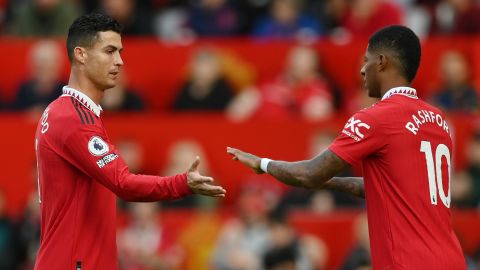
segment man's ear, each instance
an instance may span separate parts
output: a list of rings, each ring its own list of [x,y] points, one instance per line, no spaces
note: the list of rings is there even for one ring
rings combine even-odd
[[[378,71],[384,71],[388,63],[388,59],[386,55],[384,54],[379,54],[377,61],[377,65]]]
[[[75,61],[81,63],[81,64],[85,64],[87,57],[87,52],[85,48],[81,47],[75,47],[74,50],[74,57]]]

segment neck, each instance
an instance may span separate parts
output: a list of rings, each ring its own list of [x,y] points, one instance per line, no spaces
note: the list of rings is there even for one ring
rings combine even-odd
[[[409,86],[410,86],[410,84],[406,79],[402,78],[398,78],[395,80],[390,80],[382,85],[381,88],[380,98],[382,98],[385,94],[387,92],[391,89],[396,87]]]
[[[76,68],[77,67],[72,67],[68,84],[68,86],[85,94],[86,95],[93,101],[97,104],[100,104],[104,94],[104,91],[96,87],[92,81],[87,79],[85,76],[82,76],[81,71]]]

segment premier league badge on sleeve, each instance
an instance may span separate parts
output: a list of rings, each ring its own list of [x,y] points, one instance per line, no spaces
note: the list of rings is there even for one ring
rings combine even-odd
[[[108,145],[103,139],[98,136],[92,136],[89,141],[88,144],[88,149],[91,154],[95,156],[102,156],[108,153],[109,149]]]

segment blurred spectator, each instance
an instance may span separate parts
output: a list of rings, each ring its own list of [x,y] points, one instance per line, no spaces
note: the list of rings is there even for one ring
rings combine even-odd
[[[196,1],[191,1],[188,22],[188,26],[199,36],[229,36],[238,34],[242,27],[243,21],[242,14],[240,14],[239,10],[234,7],[229,0],[200,0]]]
[[[80,8],[74,5],[71,1],[53,0],[32,0],[30,1],[24,1],[13,10],[12,19],[10,30],[12,34],[19,36],[39,36],[43,37],[60,36],[66,36],[70,24],[82,13]]]
[[[351,250],[341,268],[341,270],[371,270],[371,261],[370,252],[369,237],[367,217],[366,214],[362,214],[355,220],[354,227],[356,239],[357,242],[355,247]]]
[[[266,253],[263,258],[264,269],[269,270],[310,270],[314,269],[319,270],[325,269],[326,262],[328,258],[328,252],[325,244],[318,238],[310,235],[298,236],[290,226],[281,220],[272,220],[270,227],[271,247]]]
[[[111,111],[121,112],[124,111],[141,111],[145,109],[145,104],[142,98],[136,91],[128,88],[127,76],[126,78],[125,70],[122,70],[119,75],[120,75],[117,80],[117,84],[114,88],[108,89],[105,93],[101,104],[102,108],[110,112]]]
[[[293,0],[273,0],[271,8],[270,14],[260,19],[254,27],[253,32],[254,36],[261,37],[278,38],[313,37],[318,36],[323,34],[323,30],[316,19],[308,15],[303,12],[302,9],[301,1]]]
[[[474,0],[448,0],[453,5],[456,12],[455,15],[454,34],[480,34],[480,6],[478,2]]]
[[[80,0],[83,4],[86,13],[94,12],[99,9],[102,4],[101,1],[95,0]],[[175,2],[177,1],[167,0],[134,0],[137,6],[141,7],[143,9],[150,9],[154,8],[154,2]],[[77,0],[73,0],[77,2],[79,1]]]
[[[456,51],[449,51],[441,56],[440,69],[442,84],[436,95],[433,98],[433,102],[446,111],[451,112],[473,112],[478,110],[478,96],[471,80],[471,73],[470,68],[466,59],[462,54]]]
[[[263,269],[262,258],[270,247],[271,243],[271,235],[269,234],[268,217],[270,211],[275,207],[276,203],[272,202],[270,195],[263,187],[251,185],[247,185],[243,189],[238,199],[238,217],[231,220],[226,223],[220,233],[215,250],[213,260],[214,268],[218,270],[259,270]]]
[[[2,90],[0,88],[0,111],[4,110],[9,107],[8,106],[8,105],[4,98],[2,94]]]
[[[4,195],[4,191],[0,190],[0,269],[5,270],[16,270],[16,259],[14,245],[15,247],[15,228],[14,224],[7,215],[6,210],[6,203]]]
[[[434,9],[433,14],[433,20],[431,30],[431,34],[476,34],[480,33],[480,6],[478,2],[474,0],[443,0],[438,3]]]
[[[149,9],[144,8],[135,0],[101,0],[101,11],[114,18],[123,26],[122,34],[126,36],[147,35],[153,35],[153,18],[151,13]]]
[[[308,0],[306,6],[307,6],[306,10],[311,10],[315,17],[320,21],[322,26],[324,27],[324,31],[326,35],[334,35],[338,32],[342,25],[342,23],[348,9],[349,2],[346,0],[330,0],[322,1],[312,0]]]
[[[477,206],[478,202],[475,197],[474,191],[475,192],[473,180],[469,174],[463,171],[459,171],[461,172],[456,172],[452,173],[451,178],[452,176],[451,183],[451,198],[453,206],[459,208],[473,208]]]
[[[182,249],[176,244],[174,239],[171,239],[168,228],[162,227],[159,204],[157,203],[129,203],[129,210],[131,220],[126,227],[119,232],[118,241],[118,250],[121,270],[151,270],[155,269],[170,270],[179,270],[185,257]]]
[[[33,269],[40,244],[40,207],[38,195],[38,191],[36,190],[31,193],[19,224],[17,241],[18,255],[18,260],[22,263],[18,270],[29,270]],[[35,178],[37,178],[36,171],[35,169]]]
[[[336,207],[335,204],[335,199],[331,191],[325,190],[319,190],[315,192],[311,198],[310,203],[310,208],[313,212],[323,214],[330,213],[334,211]]]
[[[0,34],[3,34],[5,31],[6,24],[5,26],[5,24],[7,16],[7,0],[0,0]]]
[[[62,74],[61,74],[64,63],[62,48],[56,42],[49,40],[40,40],[31,48],[29,60],[30,72],[29,79],[21,84],[21,85],[17,91],[17,95],[14,104],[15,109],[23,110],[27,109],[37,111],[43,111],[47,105],[62,94],[62,88],[65,84],[61,79]]]
[[[250,34],[254,26],[258,19],[268,13],[270,8],[271,0],[254,0],[238,1],[235,2],[237,8],[241,9],[241,14],[246,14],[246,18],[244,21],[243,28],[240,34],[245,35]]]
[[[184,7],[177,7],[171,8],[162,9],[154,15],[153,26],[156,35],[164,42],[183,44],[187,45],[193,42],[195,38],[195,34],[192,29],[187,27],[188,17],[188,10]]]
[[[353,0],[344,20],[343,25],[350,34],[354,37],[366,38],[381,28],[389,25],[398,24],[404,24],[404,16],[402,8],[394,2],[387,0]]]
[[[469,164],[468,165],[467,172],[472,182],[472,190],[470,191],[472,196],[472,200],[474,201],[476,208],[480,207],[480,130],[477,130],[474,135],[470,142],[466,144]]]
[[[142,173],[143,165],[143,149],[141,145],[137,141],[129,139],[123,139],[115,143],[119,153],[127,165],[130,172],[138,174],[138,173]]]
[[[173,109],[177,111],[193,110],[216,111],[222,111],[226,108],[233,96],[233,90],[223,73],[220,61],[219,56],[213,49],[206,49],[204,48],[195,53],[191,61],[190,67],[189,78],[178,92],[178,94],[174,102]]]
[[[307,120],[322,120],[327,118],[332,115],[334,108],[331,86],[326,79],[318,72],[319,68],[319,61],[317,53],[314,49],[309,47],[297,46],[290,51],[287,59],[284,73],[273,80],[262,84],[258,88],[247,89],[241,92],[234,100],[229,108],[228,114],[232,120],[243,120],[252,117],[268,119],[277,119],[281,120],[291,118],[303,118]]]

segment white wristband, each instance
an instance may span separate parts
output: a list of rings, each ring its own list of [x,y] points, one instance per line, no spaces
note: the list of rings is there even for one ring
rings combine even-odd
[[[260,168],[266,173],[268,173],[267,169],[269,162],[270,164],[271,159],[266,158],[262,158],[261,161]]]

